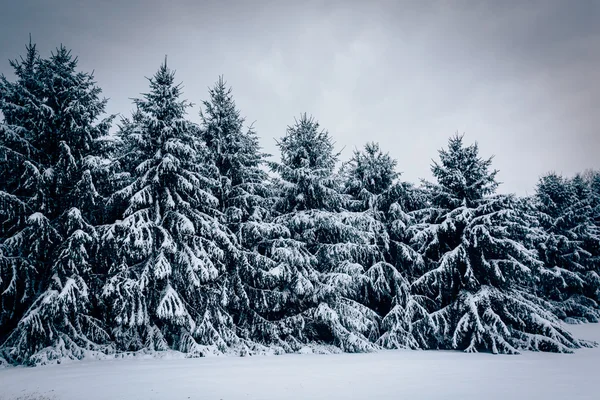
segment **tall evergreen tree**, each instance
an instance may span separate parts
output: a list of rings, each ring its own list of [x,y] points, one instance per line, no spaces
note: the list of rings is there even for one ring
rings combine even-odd
[[[366,287],[365,293],[361,293],[362,301],[382,318],[381,325],[381,334],[376,343],[388,348],[414,348],[419,346],[412,338],[412,314],[419,312],[419,306],[411,294],[410,284],[404,275],[401,265],[395,265],[397,248],[398,245],[389,234],[394,232],[388,224],[395,226],[398,219],[397,213],[404,213],[406,204],[400,205],[407,192],[407,185],[398,181],[399,173],[395,172],[397,161],[381,151],[378,144],[370,142],[366,144],[362,151],[355,151],[352,158],[343,168],[345,180],[345,192],[349,197],[350,208],[361,213],[364,220],[371,219],[369,226],[378,227],[374,234],[381,256],[380,261],[371,266],[365,273]]]
[[[125,144],[124,154],[134,155],[129,166],[130,183],[112,195],[112,204],[125,203],[127,207],[120,220],[116,221],[104,235],[105,247],[116,255],[102,293],[110,306],[110,321],[120,350],[162,350],[170,348],[196,355],[227,352],[242,345],[227,307],[229,301],[226,282],[229,277],[227,267],[238,253],[235,238],[221,222],[217,199],[212,193],[218,186],[215,167],[208,158],[206,149],[199,140],[198,128],[186,119],[186,110],[190,104],[181,98],[181,86],[174,84],[174,72],[168,69],[166,61],[150,80],[150,92],[135,101],[137,109],[130,120],[125,120],[119,134]]]
[[[224,78],[220,77],[214,86],[209,91],[210,100],[203,101],[204,109],[199,112],[202,120],[201,131],[201,136],[217,169],[219,176],[219,190],[216,194],[226,217],[226,222],[230,224],[255,219],[263,219],[265,211],[264,198],[268,196],[268,191],[266,187],[267,174],[261,167],[264,163],[266,154],[261,153],[258,138],[252,127],[244,130],[244,121],[234,101],[231,88],[227,87]]]
[[[39,55],[35,45],[31,43],[27,46],[25,57],[10,62],[16,76],[16,82],[11,82],[4,76],[0,76],[0,103],[3,119],[0,123],[0,194],[0,217],[2,217],[0,247],[0,344],[4,341],[33,300],[39,286],[38,265],[46,254],[28,255],[15,247],[9,248],[5,241],[25,228],[31,211],[38,209],[36,198],[35,181],[29,174],[37,169],[38,159],[41,158],[40,149],[36,147],[35,139],[41,129],[45,108],[42,108],[41,85],[39,78]],[[47,246],[32,246],[28,243],[23,243],[18,246],[43,249]]]
[[[350,211],[350,199],[343,191],[342,181],[334,169],[339,155],[333,151],[334,146],[328,133],[319,129],[319,124],[305,114],[292,125],[278,144],[281,150],[281,163],[272,165],[281,178],[276,184],[281,188],[280,198],[275,207],[281,214],[274,220],[289,228],[292,238],[304,244],[313,258],[312,266],[317,272],[316,277],[320,285],[316,287],[316,303],[306,312],[309,336],[315,340],[333,343],[345,351],[368,351],[377,347],[372,343],[379,337],[380,316],[368,306],[367,293],[371,286],[370,278],[394,271],[388,270],[378,241],[386,242],[384,225],[374,217],[372,210]]]
[[[289,303],[287,288],[292,284],[290,275],[279,273],[276,247],[290,235],[283,225],[270,222],[273,193],[273,187],[269,185],[269,177],[264,169],[266,154],[262,154],[257,135],[252,127],[244,130],[244,121],[234,101],[231,88],[227,88],[225,81],[221,77],[209,92],[209,100],[203,102],[204,109],[201,113],[201,135],[211,161],[215,165],[219,184],[215,194],[219,201],[219,210],[227,227],[236,235],[240,248],[240,256],[232,259],[229,265],[228,293],[231,300],[228,308],[234,320],[238,334],[247,340],[250,352],[264,352],[270,350],[251,344],[255,342],[270,346],[277,352],[291,352],[301,347],[301,324],[296,311]]]
[[[94,302],[92,271],[89,261],[95,243],[94,216],[99,214],[98,196],[94,187],[93,176],[104,154],[103,138],[108,133],[111,117],[100,119],[105,110],[106,100],[100,98],[101,90],[95,83],[91,74],[76,71],[78,60],[62,45],[47,59],[40,59],[34,45],[27,47],[27,56],[19,62],[12,63],[18,79],[14,84],[2,77],[2,110],[6,122],[3,138],[4,147],[12,162],[6,165],[14,175],[20,168],[21,176],[15,175],[4,189],[22,202],[21,213],[8,223],[8,235],[2,244],[12,271],[11,283],[2,295],[9,296],[16,294],[19,286],[32,288],[27,311],[22,315],[17,314],[20,320],[2,346],[4,351],[12,362],[35,364],[53,362],[62,358],[80,359],[88,352],[103,352],[111,350],[105,344],[109,338],[92,309]],[[20,272],[25,274],[26,283],[18,282]],[[12,315],[17,307],[14,300],[2,303],[13,304]],[[7,311],[3,306],[3,318]]]
[[[540,178],[536,190],[536,206],[541,224],[545,233],[540,243],[539,254],[546,267],[541,270],[540,285],[541,295],[552,301],[561,317],[573,322],[579,320],[598,322],[600,315],[598,292],[600,288],[599,264],[600,260],[600,232],[594,222],[594,214],[592,190],[579,174],[570,180],[553,173]]]
[[[440,150],[440,163],[434,163],[432,171],[439,184],[429,184],[433,200],[433,208],[425,213],[426,217],[412,228],[411,243],[424,257],[427,271],[412,283],[415,292],[427,298],[430,313],[417,322],[420,339],[424,348],[451,348],[472,351],[486,350],[496,353],[515,353],[524,350],[568,352],[587,343],[575,339],[563,328],[548,304],[534,294],[534,277],[541,265],[534,251],[532,237],[537,234],[527,215],[521,212],[515,196],[491,195],[498,184],[495,180],[496,171],[489,171],[491,160],[479,158],[477,145],[465,146],[460,135],[449,139],[448,150]]]

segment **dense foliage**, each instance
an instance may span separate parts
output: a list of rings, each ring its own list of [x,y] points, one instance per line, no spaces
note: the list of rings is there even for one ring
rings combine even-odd
[[[134,101],[134,111],[117,125],[116,134],[108,134],[114,117],[105,115],[106,102],[91,74],[78,71],[77,59],[63,46],[44,59],[30,43],[23,58],[10,62],[16,78],[0,78],[0,363],[39,365],[89,357],[97,358],[177,351],[196,357],[217,354],[277,354],[289,352],[361,352],[387,348],[438,349],[516,353],[524,350],[564,352],[594,344],[572,337],[566,323],[598,322],[600,315],[600,172],[590,171],[570,178],[552,172],[540,178],[533,197],[496,194],[498,184],[491,158],[481,158],[477,144],[466,145],[462,136],[453,135],[431,168],[435,181],[414,185],[401,180],[396,161],[375,143],[368,143],[338,168],[340,154],[330,136],[313,117],[302,113],[278,140],[280,162],[268,161],[253,127],[247,127],[226,82],[220,77],[201,104],[199,125],[188,120],[189,104],[165,61],[149,81],[149,91]]]

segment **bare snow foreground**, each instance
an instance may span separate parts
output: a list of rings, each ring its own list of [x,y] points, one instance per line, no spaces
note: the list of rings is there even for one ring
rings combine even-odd
[[[28,368],[21,367],[0,369],[0,400],[24,399],[93,400],[207,399],[226,400],[249,399],[395,399],[457,399],[461,400],[554,399],[600,399],[600,388],[598,384],[598,367],[600,363],[600,348],[578,350],[575,354],[526,353],[515,356],[504,356],[442,351],[385,351],[367,354],[299,355],[236,358],[228,357],[193,359],[142,359],[78,362],[55,366]],[[574,334],[582,338],[600,341],[600,324],[588,324],[570,327]]]

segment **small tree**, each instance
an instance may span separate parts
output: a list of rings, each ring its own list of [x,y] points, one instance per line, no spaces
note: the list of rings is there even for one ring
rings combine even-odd
[[[457,134],[449,139],[447,150],[443,149],[439,150],[440,163],[434,161],[431,170],[438,182],[438,186],[432,186],[435,203],[444,208],[455,208],[463,205],[470,207],[476,206],[484,196],[494,193],[499,184],[495,179],[498,170],[489,170],[493,158],[485,159],[479,158],[479,151],[477,143],[470,146],[463,146],[463,136]]]
[[[383,153],[380,149],[379,144],[374,142],[367,143],[362,151],[355,150],[352,159],[342,167],[342,172],[345,182],[345,187],[344,192],[348,194],[360,202],[355,207],[362,211],[374,207],[378,197],[389,191],[391,187],[395,184],[399,174],[396,170],[397,161],[392,158],[388,153]]]

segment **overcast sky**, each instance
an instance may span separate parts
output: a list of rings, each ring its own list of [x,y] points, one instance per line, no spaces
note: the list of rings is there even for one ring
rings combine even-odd
[[[184,96],[197,105],[207,97],[207,90],[222,73],[233,89],[236,102],[249,123],[254,121],[265,151],[278,156],[275,141],[302,111],[311,114],[330,132],[345,159],[368,141],[376,141],[396,159],[404,180],[430,179],[430,163],[454,132],[465,133],[466,142],[478,141],[482,156],[495,155],[493,166],[500,170],[501,192],[531,193],[540,175],[551,170],[568,175],[590,168],[600,168],[600,1],[587,0],[495,1],[247,1],[158,1],[154,0],[114,1],[22,1],[3,7],[0,16],[0,72],[12,76],[8,60],[22,55],[30,32],[43,57],[61,43],[74,50],[83,71],[95,70],[95,77],[109,101],[108,112],[129,114],[133,107],[130,99],[147,90],[146,76],[152,76],[167,53],[169,66],[177,71],[176,79],[184,84]],[[191,120],[198,121],[198,105],[189,111]]]

